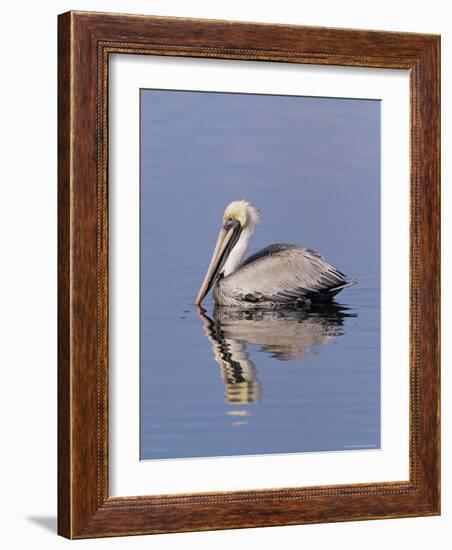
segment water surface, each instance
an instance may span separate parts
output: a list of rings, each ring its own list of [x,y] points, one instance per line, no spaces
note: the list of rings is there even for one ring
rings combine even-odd
[[[141,90],[141,459],[219,456],[380,448],[380,102],[365,100],[148,90]],[[199,310],[193,304],[213,250],[224,208],[230,201],[245,198],[263,212],[249,254],[273,242],[291,242],[316,249],[347,275],[358,278],[359,284],[340,293],[332,306],[299,311],[243,312],[214,307],[210,295]]]

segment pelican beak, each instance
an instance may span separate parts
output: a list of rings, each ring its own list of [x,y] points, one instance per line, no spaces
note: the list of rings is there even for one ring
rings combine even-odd
[[[241,232],[241,226],[239,220],[232,220],[225,223],[221,230],[208,268],[202,284],[195,301],[195,305],[199,305],[211,288],[216,282],[220,275],[224,265],[232,249],[237,242]]]

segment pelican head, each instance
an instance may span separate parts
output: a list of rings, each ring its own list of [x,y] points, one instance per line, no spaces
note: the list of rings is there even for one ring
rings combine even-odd
[[[260,212],[248,202],[244,200],[232,201],[226,208],[223,215],[223,224],[227,223],[228,221],[237,220],[243,229],[252,226],[254,228],[260,217]]]
[[[195,301],[195,305],[199,305],[212,287],[218,280],[220,276],[227,276],[237,268],[247,249],[256,224],[260,217],[260,212],[248,202],[244,200],[231,202],[226,208],[223,215],[222,225],[214,251],[207,271],[202,284]]]

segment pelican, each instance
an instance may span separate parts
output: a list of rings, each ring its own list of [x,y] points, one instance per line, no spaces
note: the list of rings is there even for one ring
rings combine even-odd
[[[259,211],[245,200],[231,202],[224,211],[222,226],[209,266],[195,301],[198,306],[212,287],[215,303],[224,306],[233,306],[242,308],[267,308],[294,307],[328,301],[340,291],[355,284],[356,280],[351,281],[340,271],[328,263],[317,251],[290,244],[279,243],[270,245],[243,260],[260,217]]]

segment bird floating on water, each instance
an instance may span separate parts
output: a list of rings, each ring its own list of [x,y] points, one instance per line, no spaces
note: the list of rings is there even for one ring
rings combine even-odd
[[[300,307],[315,303],[328,301],[340,291],[355,284],[357,280],[350,280],[340,271],[328,263],[317,251],[290,244],[279,243],[270,245],[243,260],[260,217],[259,211],[246,201],[232,201],[224,211],[222,227],[206,274],[194,303],[198,306],[213,287],[214,303],[224,306],[233,306],[243,308],[263,308]]]

